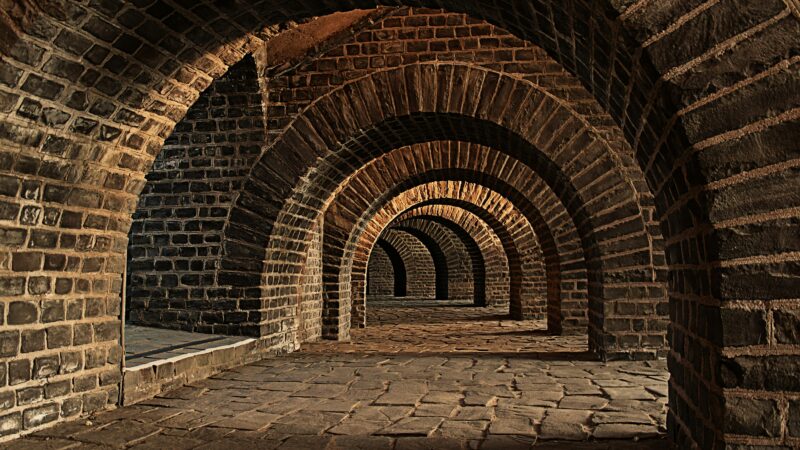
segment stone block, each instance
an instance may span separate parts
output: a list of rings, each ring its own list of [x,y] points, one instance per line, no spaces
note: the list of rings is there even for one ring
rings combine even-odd
[[[778,343],[796,345],[800,344],[800,309],[783,309],[773,311],[773,318],[775,339]]]
[[[18,354],[20,343],[20,332],[15,330],[16,331],[8,331],[0,332],[0,357],[10,357],[15,356]]]
[[[767,342],[767,327],[766,312],[762,310],[752,310],[733,308],[722,308],[720,311],[722,322],[723,345],[728,346],[743,346],[763,344]]]
[[[57,420],[59,416],[60,409],[58,404],[54,403],[48,404],[28,409],[23,412],[23,424],[25,429],[33,428]]]
[[[46,378],[51,376],[57,374],[60,366],[59,356],[52,356],[38,357],[34,359],[33,372],[33,379],[39,379]]]
[[[26,353],[44,350],[45,346],[45,330],[24,330],[22,334],[21,352]]]
[[[770,399],[754,399],[739,397],[728,397],[726,401],[725,416],[725,432],[733,434],[767,437],[779,437],[781,432],[781,417],[777,402]]]
[[[41,401],[44,397],[44,388],[40,387],[32,387],[28,388],[17,390],[17,405],[27,405]]]
[[[38,319],[38,309],[35,303],[32,302],[16,301],[10,304],[8,308],[8,313],[7,324],[14,325],[28,324],[35,323]]]
[[[31,364],[29,360],[26,359],[18,360],[9,361],[8,366],[8,381],[11,386],[23,383],[31,380]]]
[[[0,436],[7,436],[19,433],[22,429],[22,414],[19,412],[8,414],[9,415],[0,416]]]

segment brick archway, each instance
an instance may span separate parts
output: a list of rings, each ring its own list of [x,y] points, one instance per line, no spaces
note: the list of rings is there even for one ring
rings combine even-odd
[[[776,386],[744,377],[723,381],[719,361],[734,372],[765,371],[785,358],[783,342],[740,337],[740,320],[722,318],[752,317],[756,336],[773,327],[776,313],[798,310],[794,297],[796,259],[791,241],[798,202],[793,165],[797,114],[796,61],[791,60],[800,32],[791,9],[782,1],[709,3],[697,6],[656,2],[513,1],[507,5],[467,1],[425,1],[426,6],[443,7],[484,18],[542,46],[571,73],[575,74],[624,131],[657,201],[658,217],[668,243],[676,343],[672,354],[673,393],[685,406],[672,413],[670,427],[679,446],[749,443],[756,433],[748,430],[725,430],[725,414],[738,421],[736,404],[752,397],[764,404],[787,401],[798,389],[780,383]],[[110,220],[104,234],[123,242],[144,171],[174,123],[205,86],[251,47],[242,43],[269,37],[274,29],[255,36],[264,26],[374,3],[330,2],[323,5],[293,0],[279,9],[254,4],[195,2],[192,9],[139,8],[131,3],[122,11],[96,3],[89,7],[71,2],[49,2],[47,9],[34,2],[19,2],[2,17],[3,87],[2,140],[9,150],[3,172],[28,183],[76,188],[71,201],[57,196],[42,200],[29,189],[10,189],[6,218],[26,240],[33,230],[73,226],[93,214]],[[105,272],[46,274],[40,281],[38,255],[18,257],[17,274],[8,273],[7,297],[30,303],[45,284],[69,303],[79,303],[88,291],[107,302],[116,303],[124,244],[101,242],[93,255],[67,248],[62,258],[89,259],[89,267],[101,263]],[[69,114],[70,125],[46,121],[11,114],[24,96]],[[99,333],[96,344],[111,360],[104,369],[114,371],[115,334]],[[114,112],[98,116],[80,96],[86,93],[117,105]],[[70,63],[83,60],[88,70],[68,64],[61,70],[45,68],[47,52]],[[112,328],[117,316],[113,306],[106,315],[85,322],[102,329]],[[64,89],[64,80],[80,77],[80,90]],[[3,245],[13,253],[21,247],[18,236]],[[780,236],[778,244],[763,247],[752,243]],[[112,387],[95,391],[107,401]],[[722,24],[710,31],[703,27],[709,22]],[[780,445],[784,436],[764,440]],[[103,236],[86,230],[90,241]],[[97,400],[87,410],[104,405]]]
[[[438,300],[447,300],[449,297],[449,271],[447,257],[445,253],[438,242],[429,235],[413,227],[393,227],[392,230],[400,231],[413,236],[423,244],[431,256],[433,263],[433,268],[435,273],[434,280],[434,298]]]
[[[445,218],[434,220],[426,218],[400,220],[391,226],[400,228],[407,227],[414,228],[424,232],[439,242],[447,257],[450,278],[449,287],[450,299],[459,300],[471,300],[477,306],[485,305],[486,299],[485,285],[486,281],[485,265],[482,253],[475,240],[461,227]]]
[[[602,267],[606,264],[618,267],[628,264],[638,265],[639,256],[635,256],[626,263],[623,258],[607,263],[600,257],[599,246],[589,251],[593,227],[600,224],[592,224],[592,216],[588,211],[601,205],[597,203],[584,205],[578,192],[552,162],[523,139],[488,121],[455,114],[429,113],[416,113],[409,116],[402,116],[384,120],[379,116],[380,122],[372,131],[361,134],[347,145],[354,149],[364,149],[366,145],[388,148],[390,141],[395,144],[405,139],[420,140],[434,140],[438,138],[469,140],[480,142],[489,142],[493,139],[500,139],[503,143],[495,142],[491,144],[513,153],[527,163],[540,166],[537,170],[549,178],[548,184],[558,188],[562,203],[572,209],[570,213],[575,221],[587,223],[578,228],[582,235],[584,252],[589,252],[592,267],[597,275],[590,282],[590,290],[594,289],[596,299],[602,298]],[[640,269],[631,267],[630,275],[624,277],[633,277],[642,283],[662,284],[659,278],[663,276],[652,264],[662,264],[657,254],[651,254],[653,239],[645,238],[651,230],[645,227],[633,194],[628,195],[624,193],[630,187],[622,178],[618,183],[607,180],[603,183],[592,183],[596,176],[610,176],[612,180],[616,171],[603,165],[613,162],[599,154],[593,164],[586,168],[569,164],[565,167],[582,174],[579,179],[589,191],[582,193],[596,200],[603,198],[607,202],[613,200],[619,204],[611,209],[604,207],[595,221],[599,220],[611,228],[603,234],[613,239],[624,228],[614,222],[628,215],[642,226],[642,238],[641,247],[646,255],[647,264],[651,265],[649,278],[640,278],[644,275]],[[290,230],[302,229],[304,219],[286,212],[281,213],[271,227],[261,231],[252,230],[244,224],[253,220],[268,224],[272,223],[270,218],[254,218],[252,211],[274,211],[275,206],[263,203],[259,198],[264,187],[259,183],[253,183],[244,190],[239,203],[248,207],[232,212],[230,228],[242,232],[229,234],[227,238],[237,240],[236,245],[232,245],[222,264],[221,276],[238,278],[233,283],[254,282],[261,277],[254,272],[248,274],[244,269],[242,257],[252,258],[253,252],[260,251],[257,246],[250,244],[242,245],[241,239],[265,238],[270,235],[279,236]],[[320,129],[309,128],[307,120],[298,119],[294,125],[304,129],[297,131],[288,130],[285,141],[277,141],[273,146],[274,151],[268,152],[269,158],[280,158],[286,151],[279,149],[292,141],[292,154],[312,157],[317,150],[299,151],[297,146],[316,142],[314,149],[335,148],[337,144],[325,143],[325,139],[336,139],[328,134],[332,129],[343,135],[342,127],[355,126],[359,129],[369,129],[370,125],[342,122],[335,126],[326,125],[326,117],[332,114],[342,114],[340,105],[329,111],[327,101],[342,101],[351,106],[357,103],[348,103],[347,97],[355,92],[374,91],[374,89],[352,87],[348,85],[348,89],[337,91],[315,104],[324,111],[316,111],[312,108],[305,113]],[[310,210],[320,207],[325,200],[324,186],[331,183],[331,177],[336,178],[345,168],[337,168],[333,161],[340,160],[347,166],[356,162],[362,157],[355,155],[345,157],[341,154],[331,153],[326,158],[331,159],[331,163],[320,163],[320,170],[312,171],[313,175],[295,189],[296,199],[288,202],[293,205],[297,202],[304,204],[303,209]],[[585,146],[581,139],[570,138],[560,141],[552,135],[545,136],[537,132],[535,137],[548,146],[564,144],[585,156],[587,151],[599,151],[601,147]],[[428,73],[432,78],[424,84],[434,86],[438,83],[450,83],[447,71],[434,72],[426,69],[427,64],[406,68],[399,72],[404,73],[408,71],[423,76]],[[283,167],[287,164],[276,161],[268,164],[263,160],[254,167],[253,175],[257,177],[267,177],[271,180],[284,179],[290,174],[275,175],[268,166]],[[287,243],[283,238],[270,240],[267,246],[267,260],[271,261],[269,255],[282,254],[281,245],[304,246],[301,236]],[[365,115],[370,111],[353,111],[340,117],[360,118],[366,122],[375,118]],[[598,325],[597,330],[602,329],[603,314],[613,309],[595,309],[593,313]],[[286,289],[290,292],[294,283],[289,275],[286,285],[275,285],[274,289]],[[659,291],[643,287],[638,291],[648,298]],[[612,291],[617,295],[628,297],[634,294],[630,291]],[[395,131],[415,129],[414,137]],[[226,267],[226,259],[231,267],[237,267],[236,273],[228,273]],[[330,324],[333,328],[346,327],[348,320],[337,324]],[[561,149],[558,154],[562,158],[571,153]],[[277,266],[273,268],[267,263],[266,272],[271,274]],[[271,186],[270,191],[284,189],[277,186]],[[607,342],[598,335],[595,342]],[[610,191],[605,191],[609,182],[613,186]],[[437,73],[445,77],[443,81],[437,78]],[[505,79],[510,83],[515,83],[514,79]],[[614,346],[622,343],[611,341]],[[516,117],[517,109],[511,114]],[[494,99],[494,90],[490,96]],[[300,141],[295,139],[304,136]],[[309,195],[308,189],[314,193]],[[368,77],[358,82],[372,78]],[[341,93],[342,98],[336,97]],[[540,100],[549,98],[545,96]],[[379,113],[372,111],[373,115]],[[662,296],[660,302],[665,300]]]
[[[423,218],[429,222],[433,222],[454,231],[466,244],[472,263],[474,285],[474,292],[490,294],[494,304],[509,305],[510,283],[509,261],[507,254],[510,238],[505,235],[506,247],[490,225],[477,215],[460,207],[436,205],[420,205],[399,215],[393,223],[413,222]],[[352,310],[351,325],[354,329],[366,326],[366,300],[364,284],[366,278],[364,274],[369,268],[370,259],[365,260],[355,257],[353,261],[353,269],[351,277]],[[475,296],[474,301],[477,306],[484,306],[486,298]],[[464,204],[469,208],[474,208],[476,213],[482,214],[481,209],[469,204]],[[510,252],[513,262],[516,252]],[[491,269],[487,277],[487,267]],[[484,216],[491,217],[487,211]],[[378,238],[375,245],[382,239]],[[503,230],[500,224],[501,234]]]
[[[502,245],[508,263],[510,284],[510,312],[513,318],[533,318],[545,311],[545,298],[549,299],[552,307],[560,308],[561,298],[547,296],[559,287],[558,271],[546,273],[539,248],[525,248],[525,240],[516,238],[511,228],[516,223],[530,228],[525,215],[516,210],[520,194],[510,196],[507,189],[503,197],[492,190],[495,186],[503,187],[501,183],[486,176],[480,181],[466,173],[441,173],[429,172],[396,187],[371,206],[360,211],[360,215],[348,228],[352,230],[347,241],[339,243],[343,248],[343,258],[335,264],[339,269],[326,289],[339,299],[352,299],[354,312],[363,310],[363,289],[368,255],[379,235],[396,220],[413,215],[415,209],[430,210],[442,205],[465,210],[481,219],[498,238]],[[585,333],[587,325],[586,303],[564,303],[573,327]],[[532,252],[539,267],[525,267],[529,272],[523,275],[521,254]],[[330,315],[342,313],[334,302],[328,310]],[[530,284],[523,291],[523,281]],[[566,298],[574,298],[574,293],[570,292]],[[333,318],[329,323],[342,322]],[[551,331],[559,332],[561,328],[555,328]]]
[[[463,208],[439,204],[431,205],[420,205],[402,214],[395,219],[398,224],[419,219],[438,224],[454,232],[464,243],[470,258],[473,271],[473,278],[475,285],[473,291],[474,301],[477,306],[494,305],[505,305],[509,303],[509,292],[508,279],[510,275],[507,254],[500,239],[488,223],[476,215]]]

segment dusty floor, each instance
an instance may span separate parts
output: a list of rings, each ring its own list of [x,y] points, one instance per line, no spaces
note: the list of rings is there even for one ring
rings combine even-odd
[[[548,337],[541,322],[511,322],[500,308],[471,308],[452,304],[430,307],[431,302],[410,302],[400,309],[396,302],[373,302],[368,318],[369,328],[353,331],[352,343],[321,342],[307,345],[299,352],[237,368],[137,405],[102,414],[87,421],[64,424],[1,447],[30,450],[64,448],[209,449],[468,449],[563,448],[580,449],[666,449],[663,437],[666,407],[667,375],[664,361],[600,363],[586,353],[585,337]]]

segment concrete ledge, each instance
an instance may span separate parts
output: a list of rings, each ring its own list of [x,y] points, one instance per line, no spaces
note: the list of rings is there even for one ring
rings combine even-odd
[[[250,363],[287,350],[270,346],[268,340],[258,340],[249,338],[236,343],[202,350],[124,369],[122,387],[123,391],[122,400],[122,405],[128,405],[152,398],[159,394],[179,387],[188,383],[207,378],[224,370]]]

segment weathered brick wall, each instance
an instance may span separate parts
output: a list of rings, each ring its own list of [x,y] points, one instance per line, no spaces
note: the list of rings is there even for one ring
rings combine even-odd
[[[394,267],[392,261],[384,248],[387,244],[382,239],[377,242],[369,256],[367,279],[367,300],[374,297],[389,297],[398,296],[395,286],[395,277],[398,276],[405,281],[405,266]],[[400,296],[405,296],[405,286],[402,291]],[[402,270],[403,274],[396,274],[396,270]]]
[[[322,333],[321,320],[323,305],[322,262],[322,224],[320,220],[312,229],[312,244],[309,248],[306,263],[301,273],[302,285],[301,295],[298,301],[297,326],[297,343],[316,341],[321,338]]]
[[[236,333],[236,307],[220,305],[225,295],[217,282],[216,271],[220,254],[223,229],[230,207],[265,139],[262,101],[255,61],[248,55],[205,90],[167,140],[147,176],[147,183],[142,191],[131,228],[128,256],[127,314],[132,323],[210,333]]]

